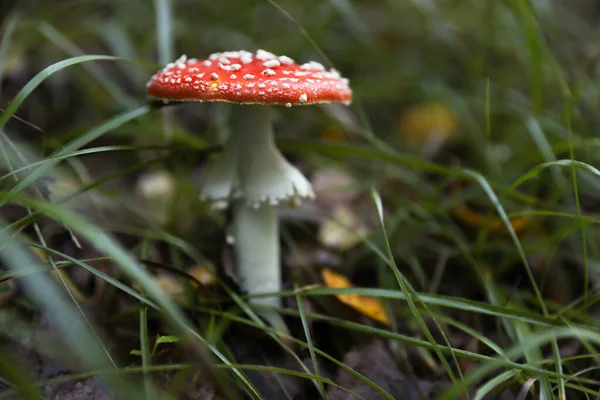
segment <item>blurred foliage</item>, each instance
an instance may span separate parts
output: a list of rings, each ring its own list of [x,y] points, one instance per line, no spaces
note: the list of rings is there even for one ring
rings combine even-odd
[[[316,60],[339,71],[350,80],[356,99],[351,107],[326,106],[277,108],[276,130],[282,149],[315,181],[331,168],[350,176],[351,196],[337,197],[326,191],[337,182],[335,177],[323,178],[316,204],[282,212],[286,286],[319,284],[321,267],[335,268],[360,286],[400,292],[387,258],[368,188],[376,188],[382,196],[387,234],[398,268],[417,292],[450,296],[447,304],[414,300],[440,344],[489,356],[494,345],[506,350],[527,343],[552,322],[597,331],[597,289],[600,282],[598,211],[600,180],[571,161],[600,166],[598,128],[600,45],[597,40],[600,8],[595,1],[537,0],[484,1],[480,0],[171,0],[172,49],[159,48],[156,0],[0,0],[0,106],[3,110],[37,72],[56,62],[81,54],[107,54],[127,59],[78,64],[48,77],[26,100],[2,132],[16,155],[9,157],[15,168],[40,160],[96,126],[146,101],[145,82],[160,67],[160,53],[202,58],[215,51],[261,48],[302,61]],[[89,146],[134,146],[69,157],[46,176],[51,202],[80,190],[84,192],[66,205],[117,236],[118,242],[146,264],[159,286],[168,286],[212,343],[229,356],[227,333],[231,320],[217,321],[209,312],[229,310],[235,299],[229,291],[200,285],[184,272],[196,266],[216,265],[221,282],[236,285],[227,238],[228,213],[216,213],[197,199],[203,169],[210,155],[205,146],[219,143],[229,128],[230,107],[216,104],[186,104],[147,113],[94,140]],[[574,397],[597,389],[597,353],[592,335],[581,340],[546,337],[542,352],[526,351],[520,372],[545,382],[533,368],[546,368],[557,393],[566,390]],[[461,381],[460,367],[444,349],[453,368],[446,377],[435,346],[409,344],[402,332],[426,338],[405,300],[389,301],[391,334],[368,328],[393,342],[406,344],[405,354],[417,379],[450,382],[453,369]],[[145,352],[131,318],[132,303],[119,299],[103,280],[74,272],[68,284],[95,300],[97,309],[110,308],[114,315],[100,321],[126,332],[120,346]],[[340,359],[367,335],[350,321],[356,316],[334,306],[325,296],[308,296],[315,311],[343,319],[341,327],[315,321],[315,343]],[[103,255],[86,245],[79,249],[63,226],[40,219],[49,247],[81,260],[95,260]],[[351,244],[337,247],[317,232],[333,216],[337,205],[353,215]],[[26,218],[27,208],[10,203],[0,209],[2,218],[12,224]],[[494,381],[494,390],[518,393],[526,379],[518,373],[506,377],[512,385]],[[24,299],[11,300],[13,287],[1,291],[0,303],[31,311],[36,306]],[[566,384],[560,375],[581,372],[595,382]],[[510,186],[540,163],[552,163],[517,188]],[[108,260],[91,261],[100,271],[124,280]],[[515,322],[521,312],[540,319],[525,328]],[[434,132],[445,134],[433,151],[423,151]],[[32,224],[17,232],[29,242],[37,236]],[[193,314],[198,301],[212,306],[199,317]],[[6,176],[0,182],[3,191],[13,187],[14,179]],[[486,370],[469,365],[462,372],[470,376]],[[337,329],[354,332],[336,342]],[[477,302],[480,315],[461,299]],[[500,202],[488,194],[482,180],[492,188]],[[163,325],[152,322],[151,328],[164,335]]]

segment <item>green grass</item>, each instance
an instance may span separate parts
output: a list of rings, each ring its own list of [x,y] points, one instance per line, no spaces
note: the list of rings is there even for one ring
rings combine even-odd
[[[0,227],[0,290],[9,280],[23,289],[4,300],[0,294],[0,372],[0,397],[42,398],[43,386],[98,377],[107,388],[125,398],[178,398],[209,386],[222,398],[267,398],[257,374],[272,378],[289,398],[328,398],[332,387],[357,395],[337,380],[341,370],[389,400],[398,395],[369,371],[350,366],[344,356],[374,339],[384,341],[403,374],[440,385],[434,399],[494,399],[505,390],[516,398],[521,391],[540,399],[600,399],[600,327],[597,304],[600,299],[600,260],[598,120],[597,23],[592,13],[579,12],[576,5],[550,11],[535,2],[457,0],[440,2],[341,0],[299,2],[290,0],[196,2],[91,0],[78,2],[32,2],[0,16]],[[348,77],[355,94],[352,106],[277,109],[278,146],[310,176],[334,167],[351,176],[358,194],[347,205],[370,232],[352,249],[330,250],[318,241],[318,224],[332,217],[332,206],[318,199],[314,206],[285,211],[282,225],[284,277],[287,289],[279,293],[291,306],[273,311],[252,307],[223,271],[232,263],[226,244],[228,214],[215,212],[197,199],[205,163],[217,152],[220,132],[229,129],[227,115],[210,104],[163,105],[147,101],[144,84],[154,71],[183,53],[201,59],[214,51],[263,48],[302,61],[317,59]],[[401,128],[410,105],[442,103],[457,119],[456,135],[431,157],[424,157]],[[69,366],[67,375],[40,379],[14,349],[40,329],[44,334],[29,344],[31,352],[42,354],[50,349],[56,361]],[[342,294],[373,296],[385,303],[393,322],[382,326],[342,305],[334,296]],[[320,287],[319,270],[330,265],[317,256],[325,253],[358,287],[342,289]],[[146,197],[137,186],[143,175],[164,171],[173,186],[157,200]],[[219,271],[214,287],[199,287],[189,268],[213,264]],[[475,226],[455,212],[461,204],[481,217]],[[304,388],[294,395],[286,385],[289,379]],[[263,362],[243,356],[248,349],[259,352]],[[529,222],[521,231],[512,220],[523,217]],[[152,349],[155,337],[171,338]],[[41,325],[38,315],[50,321],[52,329]]]

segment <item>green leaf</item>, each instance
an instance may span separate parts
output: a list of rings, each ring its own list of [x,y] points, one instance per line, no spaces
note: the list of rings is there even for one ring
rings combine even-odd
[[[600,171],[594,167],[586,163],[574,160],[566,159],[558,160],[539,164],[520,177],[517,181],[512,184],[510,188],[511,190],[515,189],[523,183],[528,180],[535,178],[543,171],[548,168],[553,166],[566,167],[574,167],[585,171],[600,177]]]
[[[185,317],[179,308],[159,286],[154,280],[123,247],[102,229],[64,206],[41,201],[20,195],[14,195],[14,201],[39,210],[48,216],[64,223],[95,246],[97,250],[113,258],[116,265],[131,279],[139,283],[159,306],[165,317],[172,325],[174,329],[190,338],[190,344],[198,348],[198,354],[204,355],[203,346],[207,347],[216,357],[226,364],[231,364],[229,360],[215,347],[188,325]],[[252,393],[258,394],[255,388],[242,373],[234,368],[233,372]],[[0,192],[0,198],[7,201],[7,194]],[[209,365],[213,365],[212,360],[204,360]],[[214,377],[220,379],[219,375]]]
[[[104,55],[85,55],[66,59],[49,66],[37,74],[23,87],[0,116],[0,130],[2,130],[7,122],[15,113],[20,106],[31,93],[46,79],[53,74],[71,66],[90,61],[105,60],[122,60],[122,58]]]
[[[510,371],[506,371],[491,379],[487,382],[479,387],[476,394],[474,400],[483,400],[486,395],[495,389],[503,383],[507,381],[517,375],[517,371],[513,370],[508,370]]]
[[[151,109],[149,105],[143,105],[118,115],[114,117],[110,120],[101,124],[69,143],[53,154],[49,160],[36,168],[28,175],[17,183],[15,186],[8,191],[9,195],[5,199],[0,201],[0,208],[11,198],[11,196],[21,192],[28,187],[43,175],[48,170],[60,162],[60,156],[74,151],[94,140],[109,131],[117,128],[123,124],[144,114],[148,113]],[[0,118],[0,126],[1,120],[4,114]]]
[[[133,99],[123,91],[117,82],[103,69],[94,63],[84,64],[84,67],[113,97],[117,101],[122,105],[126,107],[132,107],[135,103]],[[82,56],[84,53],[74,42],[51,25],[46,22],[41,22],[38,30],[57,46],[72,57]]]
[[[442,351],[437,342],[420,313],[420,311],[416,304],[417,301],[422,305],[429,317],[432,318],[450,351],[455,365],[459,365],[455,355],[445,333],[432,314],[425,303],[418,297],[418,294],[406,279],[402,273],[397,267],[387,233],[385,224],[383,206],[381,198],[375,189],[371,189],[371,196],[376,208],[380,226],[384,241],[389,263],[401,290],[405,295],[411,313],[417,322],[421,330],[430,343],[452,382],[456,385],[458,382],[453,370]],[[462,370],[458,369],[459,378],[462,380]],[[466,398],[469,398],[467,391],[465,391]]]
[[[180,337],[171,335],[168,335],[164,336],[159,336],[156,341],[155,343],[158,345],[158,344],[171,343],[175,343],[180,341],[181,339]]]
[[[81,363],[91,369],[115,369],[110,359],[104,351],[102,344],[91,329],[84,321],[77,309],[64,292],[47,274],[41,274],[31,273],[21,278],[20,283],[29,297],[36,300],[39,306],[60,332],[62,339],[69,344],[69,348]],[[42,267],[39,260],[33,256],[27,247],[17,239],[7,234],[4,230],[0,230],[0,240],[5,246],[0,255],[4,264],[11,269],[24,272],[37,271]],[[126,394],[132,395],[137,391],[131,383],[126,381],[119,376],[115,375],[110,380],[111,385],[116,389],[122,390]]]

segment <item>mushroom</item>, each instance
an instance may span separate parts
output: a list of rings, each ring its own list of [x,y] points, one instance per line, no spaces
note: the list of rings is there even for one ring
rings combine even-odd
[[[353,96],[347,81],[335,69],[327,70],[316,61],[298,65],[288,56],[277,56],[261,49],[256,52],[236,51],[211,54],[207,60],[188,59],[185,55],[155,74],[148,83],[148,95],[166,101],[214,101],[250,105],[236,108],[235,112],[240,122],[225,144],[223,153],[207,169],[201,191],[201,199],[213,202],[214,207],[223,208],[233,201],[233,223],[238,275],[242,289],[251,294],[281,291],[279,231],[277,209],[278,204],[295,204],[315,197],[310,184],[301,172],[287,161],[276,147],[272,125],[272,108],[265,105],[305,105],[323,103],[350,103]],[[281,304],[278,297],[254,298],[253,303],[275,306]]]

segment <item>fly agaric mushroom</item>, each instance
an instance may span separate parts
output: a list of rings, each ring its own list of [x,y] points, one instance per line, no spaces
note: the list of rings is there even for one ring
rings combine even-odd
[[[351,103],[352,93],[346,80],[334,69],[327,71],[320,63],[312,62],[298,65],[289,57],[276,55],[260,49],[255,54],[247,51],[236,51],[211,54],[207,60],[188,59],[185,55],[155,74],[148,83],[148,95],[166,101],[217,101],[256,106],[239,107],[235,112],[244,126],[238,126],[225,144],[223,154],[206,171],[201,195],[202,199],[212,201],[216,207],[226,207],[231,199],[234,203],[234,229],[237,269],[242,288],[250,294],[281,291],[280,252],[277,205],[296,202],[315,197],[309,181],[284,158],[275,145],[270,105],[305,105],[337,102],[347,104]],[[279,297],[255,299],[255,303],[275,306],[279,305]]]

